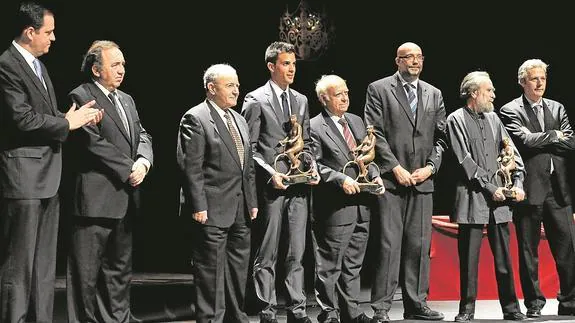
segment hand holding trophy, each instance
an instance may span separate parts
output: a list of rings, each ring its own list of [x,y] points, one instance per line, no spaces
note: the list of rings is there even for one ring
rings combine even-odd
[[[280,141],[279,144],[284,147],[284,151],[276,156],[274,163],[274,169],[278,172],[287,175],[288,179],[283,181],[284,185],[288,185],[300,183],[310,183],[318,180],[314,173],[315,165],[313,158],[309,153],[303,151],[304,145],[302,127],[297,121],[297,117],[294,113],[290,118],[289,124],[291,128],[290,129],[287,137]]]
[[[510,143],[510,139],[506,137],[507,138],[503,138],[502,147],[499,156],[497,160],[499,167],[496,173],[501,177],[504,186],[503,193],[506,198],[516,199],[516,192],[512,190],[513,186],[512,175],[513,171],[516,169],[515,154],[512,146]]]
[[[376,194],[383,194],[385,190],[384,186],[376,183],[375,179],[369,180],[369,168],[372,167],[376,169],[375,173],[379,175],[379,168],[373,161],[375,157],[375,147],[376,139],[373,126],[370,125],[366,127],[367,134],[360,144],[352,152],[354,159],[348,162],[344,167],[343,172],[349,175],[349,168],[354,164],[357,168],[357,176],[355,179],[359,186],[361,191]]]

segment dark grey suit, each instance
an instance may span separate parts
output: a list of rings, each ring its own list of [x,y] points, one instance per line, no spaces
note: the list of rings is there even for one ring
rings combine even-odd
[[[279,264],[284,267],[286,275],[285,280],[288,312],[295,317],[305,316],[304,270],[302,263],[305,247],[306,230],[308,219],[308,197],[310,190],[308,185],[291,185],[285,190],[275,189],[270,181],[271,177],[274,172],[273,165],[275,156],[282,152],[282,146],[278,143],[287,136],[281,107],[269,81],[261,87],[247,94],[242,107],[242,113],[249,125],[251,144],[256,164],[256,178],[260,208],[259,223],[263,236],[255,257],[253,277],[257,296],[264,305],[262,314],[275,317],[277,302],[275,283],[276,264],[278,259],[278,248],[281,240],[287,251],[279,260]],[[291,113],[296,114],[298,123],[303,127],[304,151],[311,153],[310,142],[308,101],[305,96],[290,88]]]
[[[65,141],[69,133],[69,124],[62,113],[58,111],[56,98],[51,80],[45,66],[41,64],[46,88],[16,48],[12,44],[0,57],[0,246],[0,280],[1,284],[0,307],[0,322],[20,322],[25,320],[29,308],[36,315],[30,318],[37,322],[52,322],[57,238],[59,215],[58,189],[60,184],[62,166],[61,143]]]
[[[575,226],[572,213],[571,189],[569,182],[569,157],[575,149],[575,137],[564,107],[561,103],[546,98],[542,99],[544,115],[544,129],[543,131],[533,109],[525,98],[521,96],[504,105],[500,111],[501,119],[516,145],[525,163],[526,177],[524,183],[527,200],[516,207],[514,218],[519,247],[520,270],[521,284],[527,308],[541,308],[547,301],[541,290],[539,282],[538,250],[541,234],[540,229],[543,222],[546,237],[555,260],[560,283],[559,306],[575,313]],[[558,138],[556,130],[561,131],[566,136],[563,140]]]
[[[132,237],[133,219],[140,207],[140,187],[132,187],[128,182],[134,162],[141,156],[153,164],[152,139],[141,124],[134,101],[127,93],[117,90],[118,97],[127,115],[130,133],[126,132],[116,108],[100,88],[93,82],[86,82],[70,92],[69,96],[73,102],[80,106],[92,100],[96,100],[96,106],[104,110],[103,120],[96,125],[82,127],[71,136],[74,174],[73,199],[70,252],[68,257],[67,286],[68,318],[69,322],[128,322],[130,315],[130,295],[129,291],[132,274]]]
[[[201,323],[216,322],[250,322],[244,310],[245,291],[249,265],[250,247],[250,223],[248,211],[257,207],[253,161],[249,143],[248,127],[243,117],[230,108],[231,112],[241,136],[245,150],[243,170],[231,135],[219,114],[207,100],[185,112],[180,123],[177,154],[178,162],[184,178],[183,190],[184,200],[180,215],[192,222],[193,254],[194,273],[196,278],[196,321]],[[192,220],[192,213],[206,210],[208,218],[204,225]]]
[[[331,317],[337,317],[340,310],[344,322],[350,321],[360,315],[363,311],[359,308],[360,274],[368,240],[370,213],[376,205],[376,198],[373,194],[363,193],[351,195],[345,194],[342,188],[343,183],[347,176],[343,171],[344,166],[353,158],[344,138],[326,110],[311,119],[310,124],[313,150],[321,178],[320,184],[314,188],[314,219],[312,226],[315,250],[316,269],[315,294],[322,311],[318,320],[322,322]],[[353,114],[345,113],[344,116],[357,144],[366,136],[366,129],[361,118]]]
[[[379,231],[373,234],[380,234],[376,270],[372,292],[372,307],[376,310],[389,310],[398,282],[401,286],[405,313],[409,313],[426,305],[429,283],[429,275],[431,228],[433,205],[432,194],[434,190],[433,176],[414,187],[406,188],[398,184],[392,171],[395,166],[400,165],[410,172],[432,163],[439,170],[445,145],[445,109],[441,91],[424,81],[418,80],[418,105],[415,119],[412,113],[398,73],[382,79],[370,84],[367,89],[365,111],[365,124],[374,126],[377,141],[375,162],[379,165],[386,192],[379,197],[380,217],[375,224],[379,224]]]

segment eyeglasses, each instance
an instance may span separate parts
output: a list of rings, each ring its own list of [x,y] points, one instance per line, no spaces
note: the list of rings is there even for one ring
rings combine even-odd
[[[422,55],[418,55],[408,54],[410,55],[400,56],[399,57],[399,58],[404,59],[408,61],[414,61],[416,59],[421,62],[424,61],[424,56]]]

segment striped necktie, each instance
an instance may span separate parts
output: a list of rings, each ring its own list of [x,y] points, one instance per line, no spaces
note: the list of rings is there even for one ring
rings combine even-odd
[[[341,118],[337,121],[342,125],[343,129],[344,138],[350,151],[354,151],[356,147],[356,143],[354,138],[348,126],[348,125],[347,121],[343,118]]]
[[[417,107],[417,97],[415,91],[415,87],[414,85],[410,83],[406,83],[405,86],[404,86],[408,95],[408,102],[410,106],[413,115],[415,118]]]
[[[231,119],[232,118],[228,110],[225,110],[225,116],[227,124],[228,129],[234,142],[240,161],[241,166],[243,169],[244,161],[244,156],[245,152],[241,137],[240,136]]]

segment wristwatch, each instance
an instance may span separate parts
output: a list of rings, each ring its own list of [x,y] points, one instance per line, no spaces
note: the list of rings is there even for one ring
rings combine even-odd
[[[436,173],[436,170],[434,165],[430,163],[428,163],[427,166],[430,166],[431,170],[431,173],[432,175]]]

